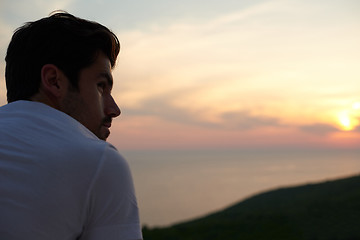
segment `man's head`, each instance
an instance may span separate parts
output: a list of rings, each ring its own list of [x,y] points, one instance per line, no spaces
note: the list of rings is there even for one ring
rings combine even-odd
[[[88,21],[63,12],[59,12],[34,22],[29,22],[15,31],[7,51],[5,76],[7,89],[7,98],[9,103],[18,100],[30,100],[43,102],[68,114],[80,122],[100,138],[105,140],[108,136],[111,119],[119,115],[120,111],[111,95],[112,81],[111,71],[115,64],[120,47],[117,37],[107,28],[97,23]],[[95,84],[97,92],[92,92]]]

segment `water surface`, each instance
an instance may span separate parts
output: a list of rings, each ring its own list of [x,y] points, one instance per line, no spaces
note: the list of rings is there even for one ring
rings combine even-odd
[[[354,150],[273,150],[218,150],[214,150],[134,151],[121,152],[129,162],[132,170],[139,204],[142,223],[151,226],[164,226],[198,217],[224,208],[243,199],[263,191],[285,186],[290,186],[327,180],[359,174],[360,170],[360,149]]]

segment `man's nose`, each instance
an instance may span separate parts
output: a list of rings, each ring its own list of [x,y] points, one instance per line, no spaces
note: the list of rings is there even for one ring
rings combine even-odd
[[[107,98],[106,99],[104,105],[104,111],[105,115],[110,117],[114,118],[120,115],[121,114],[121,110],[120,109],[111,95]]]

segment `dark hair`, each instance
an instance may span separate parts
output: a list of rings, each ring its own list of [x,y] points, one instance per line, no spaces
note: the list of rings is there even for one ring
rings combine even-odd
[[[63,71],[68,78],[74,88],[78,90],[78,77],[80,70],[91,65],[96,59],[97,55],[101,50],[109,59],[112,67],[114,67],[117,56],[120,50],[120,44],[115,34],[101,24],[82,19],[65,12],[56,12],[48,17],[33,22],[29,22],[16,30],[11,40],[7,50],[5,75],[7,91],[7,99],[9,103],[18,100],[29,100],[32,96],[38,92],[41,80],[41,69],[46,64],[53,64]]]

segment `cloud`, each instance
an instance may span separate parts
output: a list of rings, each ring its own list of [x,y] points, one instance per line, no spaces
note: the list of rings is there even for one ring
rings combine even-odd
[[[360,124],[352,131],[356,132],[360,132]],[[358,122],[360,123],[360,118],[358,118]]]
[[[316,124],[307,125],[303,125],[299,127],[300,130],[316,135],[324,136],[334,132],[338,132],[340,130],[335,127],[329,124],[316,123]]]
[[[65,10],[75,2],[75,0],[56,0],[52,1],[42,0],[22,0],[14,1],[6,0],[2,2],[2,6],[1,11],[9,22],[9,23],[13,23],[20,24],[28,21],[32,21],[46,16],[51,12],[55,10]],[[29,11],[29,7],[31,7],[31,11]]]
[[[302,119],[297,116],[304,116],[308,119],[313,118],[313,122],[317,122],[332,110],[341,96],[334,99],[330,95],[340,91],[345,95],[351,96],[359,92],[358,75],[353,57],[358,50],[356,40],[360,38],[349,26],[356,28],[356,24],[342,20],[334,26],[329,26],[323,21],[318,20],[318,10],[322,4],[312,5],[305,18],[303,12],[307,5],[299,1],[268,1],[261,4],[219,15],[208,21],[181,22],[177,21],[162,25],[153,25],[144,30],[123,31],[118,34],[123,47],[116,73],[121,82],[121,87],[113,90],[132,108],[145,102],[168,103],[163,108],[170,112],[174,108],[182,112],[181,118],[188,115],[207,116],[200,119],[205,122],[217,123],[226,120],[219,117],[225,112],[240,112],[258,116],[265,115],[268,119],[287,118],[287,122],[294,121],[299,125]],[[320,14],[325,18],[336,13],[328,8]],[[209,111],[213,111],[217,118],[207,119],[212,117]]]
[[[172,98],[170,97],[171,93],[161,95],[157,95],[152,97],[148,97],[142,100],[140,104],[135,107],[127,107],[122,111],[126,114],[138,116],[156,116],[156,117],[167,121],[179,123],[186,125],[194,125],[206,127],[216,127],[216,124],[205,120],[201,115],[201,111],[196,112],[189,109],[178,107],[172,104],[171,103]],[[173,93],[172,97],[176,97],[176,93]]]
[[[247,130],[251,129],[272,126],[270,127],[276,126],[280,126],[279,119],[263,116],[255,116],[245,111],[234,111],[230,112],[226,112],[222,114],[222,125],[227,128],[234,129]]]
[[[136,106],[124,105],[123,113],[127,115],[140,116],[155,116],[160,119],[171,122],[187,125],[197,126],[203,128],[208,128],[228,130],[247,130],[270,126],[279,126],[279,120],[275,118],[259,115],[255,115],[248,111],[244,110],[227,110],[224,106],[224,109],[213,109],[210,107],[197,107],[181,105],[176,104],[174,99],[181,100],[193,91],[196,91],[193,89],[184,89],[180,90],[167,92],[160,95],[159,94],[142,99]],[[197,99],[193,99],[194,103]]]

